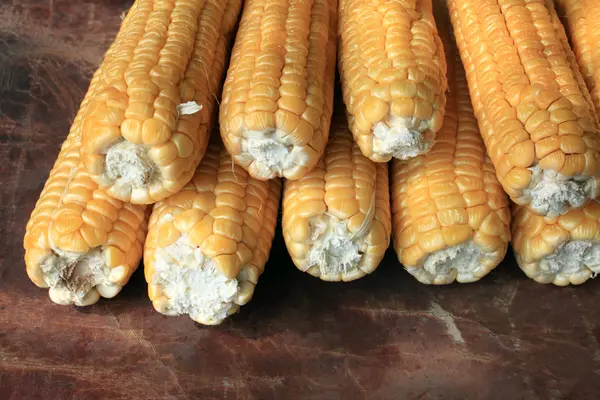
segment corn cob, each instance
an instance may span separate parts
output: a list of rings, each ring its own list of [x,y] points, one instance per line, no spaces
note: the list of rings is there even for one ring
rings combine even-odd
[[[223,98],[220,110],[221,134],[226,147],[237,163],[247,169],[252,177],[259,179],[270,179],[277,176],[298,179],[314,168],[323,152],[327,141],[333,104],[333,93],[336,57],[336,0],[248,0],[246,2],[223,91]]]
[[[515,203],[529,206],[538,214],[553,217],[582,206],[597,195],[598,177],[600,172],[599,129],[590,98],[551,0],[501,0],[465,1],[447,0],[455,35],[466,70],[476,115],[480,123],[486,118],[490,128],[481,130],[489,153],[503,188]]]
[[[149,231],[144,251],[145,273],[150,298],[156,310],[167,315],[187,314],[200,324],[216,325],[249,301],[268,258],[274,235],[281,191],[281,180],[262,181],[250,177],[244,169],[234,164],[230,156],[218,140],[213,140],[206,155],[190,183],[178,193],[155,205],[149,224]]]
[[[331,137],[322,158],[314,169],[298,181],[285,181],[282,220],[283,234],[290,255],[298,269],[327,281],[351,281],[373,272],[379,265],[390,243],[391,223],[389,197],[388,166],[384,163],[377,164],[363,156],[348,129],[341,106],[332,123]]]
[[[552,283],[559,286],[575,285],[583,283],[596,274],[600,272],[600,204],[594,199],[581,209],[573,209],[561,216],[553,219],[545,218],[535,214],[525,206],[514,206],[511,227],[512,235],[511,244],[520,268],[531,278],[540,283]]]
[[[432,0],[378,0],[374,1],[356,0],[340,0],[339,15],[339,67],[342,83],[344,101],[348,109],[348,121],[352,132],[364,155],[377,162],[389,161],[392,157],[404,160],[427,152],[434,142],[435,134],[441,127],[445,110],[446,72],[446,62],[443,48],[432,13]]]
[[[146,206],[128,204],[114,199],[96,185],[80,162],[82,114],[88,105],[91,94],[99,83],[100,70],[95,76],[68,135],[27,225],[24,241],[26,267],[28,276],[38,287],[49,288],[50,299],[58,304],[83,306],[96,303],[100,296],[108,298],[114,297],[126,283],[138,265],[142,254],[142,245],[145,238],[147,219],[145,213]]]
[[[241,0],[137,0],[125,19],[111,51],[107,53],[101,67],[102,73],[83,116],[83,161],[92,178],[112,196],[118,199],[138,204],[150,204],[177,192],[190,180],[207,147],[214,106],[225,67],[227,51],[241,7]]]
[[[477,126],[461,61],[451,46],[445,46],[449,55],[448,79],[450,88],[447,99],[446,111],[442,128],[437,134],[436,143],[428,153],[405,161],[394,159],[392,169],[392,209],[394,233],[394,246],[400,261],[408,272],[424,284],[448,284],[457,281],[463,283],[477,281],[494,269],[504,258],[508,247],[510,214],[507,197],[498,181],[491,161],[487,155]]]
[[[600,12],[600,2],[597,0],[557,0],[559,7],[559,15],[564,16],[563,21],[571,39],[571,43],[577,59],[579,67],[590,93],[596,111],[596,115],[600,118]]]

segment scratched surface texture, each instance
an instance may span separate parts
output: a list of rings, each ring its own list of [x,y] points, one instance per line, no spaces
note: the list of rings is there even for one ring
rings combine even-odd
[[[117,298],[85,309],[52,305],[45,291],[31,284],[25,274],[22,245],[23,229],[82,97],[91,74],[117,30],[121,13],[129,6],[125,1],[3,0],[0,13],[0,399],[362,399],[599,399],[600,325],[598,282],[592,281],[581,287],[563,289],[532,283],[517,268],[512,257],[479,284],[427,287],[419,284],[400,268],[391,252],[375,275],[350,284],[325,284],[294,269],[279,235],[270,260],[252,302],[220,327],[201,327],[186,317],[165,317],[155,312],[147,298],[142,271],[138,270],[130,283]]]

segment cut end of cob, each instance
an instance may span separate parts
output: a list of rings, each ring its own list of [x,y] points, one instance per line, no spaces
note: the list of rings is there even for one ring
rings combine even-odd
[[[416,267],[407,267],[406,270],[418,280],[422,283],[440,285],[453,283],[455,281],[462,283],[468,283],[477,281],[488,274],[498,263],[498,259],[503,257],[505,253],[505,247],[493,252],[488,252],[471,240],[442,250],[429,255],[425,260],[422,266]]]
[[[532,176],[529,187],[524,192],[525,196],[530,198],[529,204],[534,211],[539,214],[547,217],[552,218],[565,214],[569,209],[582,207],[587,201],[596,197],[596,180],[592,177],[581,176],[569,177],[563,175],[553,170],[543,169],[539,166],[535,166],[530,169]]]
[[[183,190],[155,205],[149,224],[149,233],[145,243],[144,264],[149,297],[157,311],[167,315],[187,315],[196,322],[206,325],[217,325],[251,300],[257,283],[267,261],[275,232],[282,182],[278,179],[267,181],[252,179],[242,167],[235,165],[218,138],[214,135],[205,157],[196,171],[194,177]]]
[[[156,166],[148,154],[148,149],[144,146],[131,143],[127,141],[122,141],[108,148],[106,159],[106,171],[108,178],[113,181],[117,181],[120,187],[143,187],[151,185],[156,176]]]
[[[558,286],[578,285],[583,283],[600,271],[600,234],[599,230],[600,218],[600,203],[595,199],[579,209],[573,209],[556,219],[545,218],[535,213],[529,207],[516,205],[513,209],[511,244],[518,264],[528,277],[540,283],[547,284],[551,283]]]
[[[364,251],[366,246],[365,238],[351,233],[347,228],[347,221],[341,221],[337,218],[329,214],[325,214],[317,217],[310,221],[311,231],[311,238],[313,242],[312,248],[308,254],[308,261],[309,269],[325,280],[339,280],[339,276],[359,278],[364,275],[364,272],[358,268]]]
[[[51,300],[57,304],[66,305],[88,306],[97,302],[100,297],[111,298],[117,295],[122,288],[121,282],[125,276],[127,270],[124,265],[110,269],[106,264],[106,257],[101,248],[95,248],[83,255],[55,250],[40,265],[44,281],[49,287],[49,295]]]
[[[600,272],[600,242],[592,241],[573,240],[562,244],[556,251],[542,259],[539,263],[535,263],[521,264],[522,269],[529,277],[540,283],[552,283],[559,286],[566,286],[570,284],[578,285],[583,283],[596,274]]]
[[[424,134],[422,129],[414,129],[409,118],[402,118],[390,115],[387,121],[383,121],[376,123],[373,129],[374,136],[373,141],[373,152],[384,158],[392,157],[402,160],[406,160],[427,152],[433,144],[433,139]]]
[[[151,290],[161,291],[152,295],[155,310],[167,315],[189,315],[194,321],[206,325],[217,325],[230,315],[234,313],[252,297],[255,285],[250,282],[241,282],[236,278],[229,279],[218,269],[215,262],[204,254],[201,249],[191,243],[187,235],[182,235],[177,241],[166,247],[156,249],[155,258],[155,272],[152,278]]]
[[[297,159],[297,152],[293,143],[286,143],[284,137],[287,133],[274,129],[266,129],[262,131],[249,131],[246,137],[246,148],[241,149],[250,155],[258,165],[254,170],[263,172],[260,178],[269,179],[279,176],[285,176],[285,170],[293,167],[301,161]]]

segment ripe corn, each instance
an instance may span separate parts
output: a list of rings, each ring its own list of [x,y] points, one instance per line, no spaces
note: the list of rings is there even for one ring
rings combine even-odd
[[[507,197],[497,179],[493,165],[486,153],[473,110],[463,68],[460,59],[452,46],[446,46],[447,51],[453,55],[449,59],[449,90],[445,116],[442,128],[437,134],[436,143],[428,153],[406,161],[394,160],[392,168],[392,209],[394,233],[394,247],[402,264],[420,282],[428,284],[448,284],[457,281],[463,283],[477,281],[494,269],[504,258],[508,247],[510,214]]]
[[[147,221],[146,206],[124,203],[111,197],[96,185],[80,162],[82,111],[76,117],[69,134],[63,145],[53,168],[27,225],[24,243],[27,274],[38,287],[48,288],[51,300],[59,304],[84,306],[96,303],[100,297],[113,298],[127,282],[138,265],[142,255],[142,245],[145,238]],[[97,72],[80,109],[85,109],[93,92],[100,80]]]
[[[600,272],[600,203],[594,200],[579,209],[573,209],[561,216],[553,219],[545,218],[535,214],[525,206],[514,206],[511,228],[512,234],[511,244],[520,268],[531,278],[540,283],[552,283],[559,286],[575,285],[583,283],[596,274]]]
[[[600,118],[600,11],[600,2],[597,0],[557,0],[559,14],[563,19],[564,24],[569,34],[579,67],[590,93],[596,111],[596,115]]]
[[[226,147],[236,163],[248,170],[251,176],[258,179],[270,179],[277,176],[292,179],[301,178],[317,164],[327,143],[333,104],[333,93],[336,59],[336,0],[247,0],[245,6],[224,87],[220,113],[221,134]]]
[[[389,245],[391,232],[391,221],[389,197],[388,166],[384,163],[377,164],[363,156],[348,129],[341,106],[332,123],[331,137],[322,158],[314,169],[299,180],[285,182],[282,221],[283,233],[287,248],[295,265],[300,270],[327,281],[351,281],[362,277],[374,271],[381,261]]]
[[[219,93],[219,86],[224,72],[228,49],[241,7],[241,0],[137,0],[131,8],[111,49],[106,55],[100,69],[100,77],[83,116],[83,161],[92,178],[112,196],[118,199],[138,204],[151,204],[179,191],[191,178],[206,149],[211,125],[214,119],[213,108]]]
[[[240,166],[236,166],[218,139],[212,141],[206,154],[191,181],[178,193],[155,205],[149,224],[149,231],[144,252],[145,273],[149,296],[156,310],[167,315],[187,315],[200,324],[217,325],[250,300],[268,258],[274,235],[281,191],[281,183],[279,178],[268,181],[254,179]],[[214,137],[219,138],[216,131]]]
[[[551,218],[583,205],[598,194],[598,177],[600,173],[600,132],[590,98],[551,0],[499,0],[465,1],[447,0],[456,38],[466,70],[476,115],[480,123],[487,122],[491,127],[481,130],[488,150],[503,188],[515,203],[530,206],[534,212]]]
[[[435,135],[441,128],[445,110],[446,72],[446,62],[443,48],[432,13],[432,0],[339,0],[339,67],[342,83],[344,101],[348,109],[348,121],[352,132],[364,155],[376,162],[386,162],[392,158],[407,159],[427,152],[434,142]]]

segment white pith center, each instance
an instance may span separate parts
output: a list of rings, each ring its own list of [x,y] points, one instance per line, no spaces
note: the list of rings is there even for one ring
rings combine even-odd
[[[247,132],[244,148],[241,149],[249,154],[253,159],[270,170],[282,175],[284,170],[292,167],[297,164],[303,164],[301,151],[283,138],[286,134],[281,131],[273,129],[267,129],[262,131],[251,131]]]
[[[562,245],[552,254],[541,260],[540,265],[540,269],[544,272],[554,274],[574,274],[588,269],[596,273],[600,272],[600,243],[596,242],[582,241],[571,241]]]
[[[402,118],[390,115],[386,121],[377,122],[373,129],[374,136],[373,141],[373,151],[384,156],[390,156],[403,160],[411,158],[424,153],[430,148],[432,144],[425,140],[422,133],[427,127],[423,126],[417,130],[412,126],[410,118]]]
[[[110,147],[106,155],[106,173],[109,178],[122,184],[129,184],[135,187],[142,187],[149,186],[155,178],[156,172],[155,164],[149,157],[148,150],[145,146],[134,144],[124,140]]]
[[[49,295],[55,303],[64,305],[73,304],[80,306],[92,304],[98,301],[100,295],[106,298],[113,298],[121,289],[121,285],[115,284],[123,278],[125,271],[125,267],[121,266],[111,269],[106,266],[104,255],[100,247],[89,250],[85,255],[66,252],[54,249],[53,254],[45,259],[40,265],[44,280],[49,287]]]
[[[211,258],[205,256],[200,249],[193,245],[186,235],[182,235],[179,239],[169,246],[157,249],[155,255],[155,272],[152,283],[161,286],[164,293],[168,298],[169,312],[178,315],[187,314],[193,319],[199,321],[220,321],[228,316],[228,312],[234,304],[240,290],[238,279],[229,279],[220,272]]]
[[[569,177],[563,175],[555,171],[549,170],[543,170],[537,165],[528,169],[532,172],[530,184],[524,191],[524,195],[531,198],[530,206],[536,213],[547,216],[552,218],[564,214],[571,208],[578,208],[585,204],[588,199],[595,198],[596,190],[596,182],[594,178],[581,176]]]
[[[428,256],[425,261],[423,268],[434,278],[438,276],[449,276],[454,269],[457,275],[456,279],[462,282],[468,282],[476,279],[478,275],[476,272],[483,267],[482,260],[486,259],[490,259],[494,257],[494,253],[485,252],[471,240],[436,252]]]
[[[350,232],[347,228],[347,220],[341,221],[335,217],[328,214],[316,217],[309,222],[312,227],[312,247],[308,255],[308,263],[309,267],[315,265],[319,267],[322,275],[336,274],[340,273],[345,274],[357,268],[362,258],[362,252],[366,250],[366,245],[364,237],[358,237]]]

